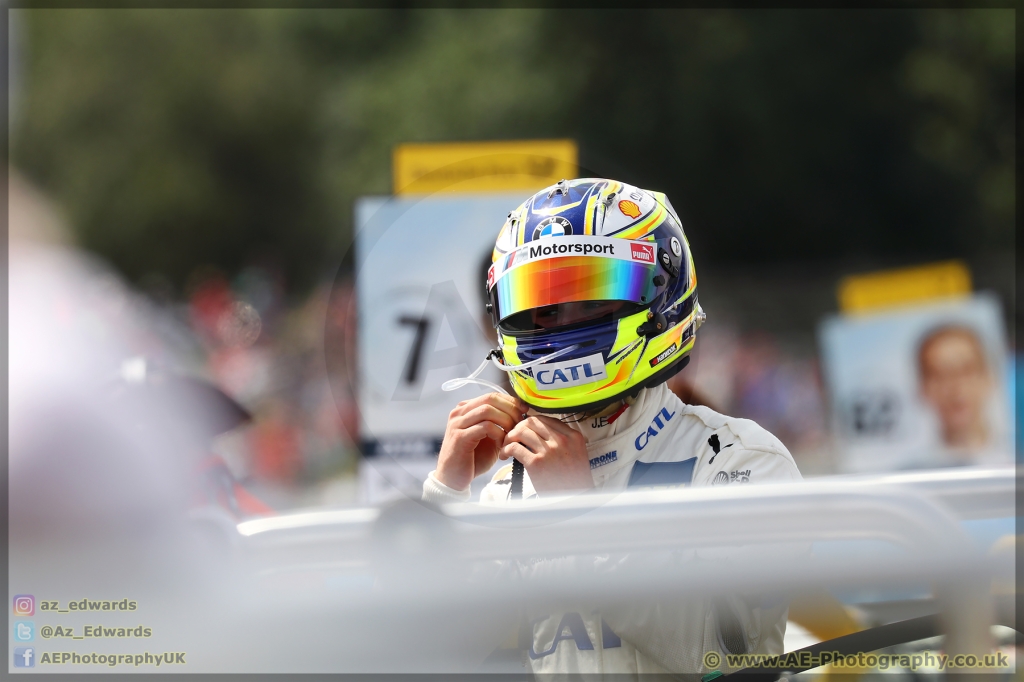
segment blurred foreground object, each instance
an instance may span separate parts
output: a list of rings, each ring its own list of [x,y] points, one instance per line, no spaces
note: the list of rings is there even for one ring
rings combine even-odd
[[[53,533],[63,534],[81,525],[97,535],[124,524],[163,524],[181,509],[183,462],[167,456],[159,442],[144,442],[103,398],[105,387],[116,378],[122,360],[143,350],[154,350],[158,342],[148,332],[129,291],[111,273],[92,260],[64,246],[54,212],[36,192],[12,179],[9,290],[11,540],[45,540]]]
[[[214,508],[238,521],[253,516],[270,514],[274,511],[246,489],[235,477],[222,457],[214,451],[216,438],[250,423],[253,417],[244,407],[210,382],[152,367],[142,358],[132,358],[122,363],[119,380],[109,389],[109,397],[115,409],[134,428],[154,442],[172,444],[190,470],[190,505],[194,510],[203,511]],[[172,419],[165,408],[170,406],[175,409]],[[183,421],[189,427],[181,428]]]
[[[844,602],[868,615],[862,620],[870,627],[937,613],[944,652],[989,654],[991,623],[1014,624],[1013,601],[1005,592],[990,590],[993,577],[1002,583],[1013,574],[1012,556],[988,551],[970,532],[971,525],[1006,518],[1012,522],[1016,476],[1011,468],[819,479],[814,486],[802,483],[633,492],[526,501],[500,508],[449,504],[438,510],[407,501],[382,509],[315,510],[240,523],[238,549],[245,563],[264,577],[268,595],[278,593],[275,623],[300,625],[309,654],[298,664],[303,671],[392,672],[522,671],[528,659],[541,652],[527,640],[503,659],[487,652],[498,647],[524,611],[564,610],[579,615],[654,599],[667,606],[686,596],[737,596],[754,599],[818,594],[821,590],[849,595]],[[587,627],[585,637],[569,619],[545,647],[571,650],[612,636]],[[281,669],[272,647],[289,628],[271,634],[255,623],[246,627],[267,670]]]
[[[230,622],[230,610],[221,605],[230,565],[224,561],[224,528],[231,528],[234,519],[222,513],[212,535],[189,518],[190,474],[203,450],[194,448],[225,424],[203,423],[213,415],[194,397],[168,391],[116,395],[117,384],[136,385],[145,378],[146,366],[126,359],[147,355],[173,367],[173,356],[155,332],[162,325],[159,315],[99,262],[58,242],[40,239],[39,216],[47,214],[22,203],[27,193],[12,192],[9,276],[9,584],[12,592],[66,605],[72,601],[122,604],[132,612],[132,628],[142,624],[160,635],[149,646],[165,651],[192,651],[193,662],[203,661],[202,641],[211,640],[211,630]],[[94,642],[65,640],[59,648],[80,653],[105,650]],[[191,624],[199,608],[211,609],[220,616]],[[90,625],[104,615],[103,625],[114,626],[111,614],[91,614]],[[73,622],[52,623],[83,628],[81,617]]]
[[[49,201],[34,187],[26,181],[16,169],[8,167],[9,194],[8,235],[10,241],[16,243],[31,243],[55,245],[69,245],[72,240],[67,226]]]

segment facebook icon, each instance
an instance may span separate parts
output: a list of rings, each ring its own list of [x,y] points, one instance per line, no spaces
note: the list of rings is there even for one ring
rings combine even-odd
[[[34,647],[14,647],[14,667],[30,668],[34,666]]]

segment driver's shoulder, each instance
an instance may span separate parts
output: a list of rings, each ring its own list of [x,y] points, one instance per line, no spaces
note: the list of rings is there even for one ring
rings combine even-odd
[[[749,480],[797,480],[801,477],[792,455],[783,443],[769,431],[752,420],[728,416],[717,412],[707,407],[681,404],[673,441],[676,449],[696,455],[693,480],[695,484],[712,481],[716,476],[722,478],[722,472],[729,476],[733,472],[746,473]]]
[[[715,411],[705,406],[682,404],[680,410],[679,428],[681,432],[703,440],[717,433],[719,438],[728,437],[730,442],[734,442],[742,449],[779,453],[789,457],[790,453],[783,443],[773,434],[753,420],[729,416]]]

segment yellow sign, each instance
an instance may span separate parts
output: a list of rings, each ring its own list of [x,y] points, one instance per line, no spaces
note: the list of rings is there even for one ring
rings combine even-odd
[[[955,260],[921,266],[890,270],[846,277],[839,283],[838,294],[840,310],[845,313],[861,313],[887,308],[958,297],[970,294],[972,287],[970,271],[963,262]]]
[[[533,192],[564,179],[573,179],[578,169],[578,152],[576,143],[571,140],[535,140],[529,141],[423,144],[404,144],[395,148],[393,154],[393,188],[395,194],[419,194],[516,191]]]

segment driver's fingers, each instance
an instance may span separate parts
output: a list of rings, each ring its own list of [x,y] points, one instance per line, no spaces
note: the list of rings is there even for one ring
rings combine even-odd
[[[532,466],[535,453],[521,443],[517,442],[508,442],[499,450],[499,458],[503,460],[513,457],[515,458],[526,467]]]
[[[488,398],[488,403],[508,414],[517,423],[523,419],[527,409],[524,403],[516,396],[510,396],[499,393],[491,393],[483,397]]]
[[[529,421],[527,420],[519,424],[506,435],[504,441],[506,444],[515,443],[520,443],[524,445],[534,453],[539,452],[546,449],[546,445],[545,438],[529,427]]]
[[[482,405],[490,405],[507,414],[516,422],[520,421],[525,413],[525,410],[521,408],[519,399],[515,397],[499,393],[494,392],[460,403],[460,412],[467,413]]]
[[[491,404],[485,403],[473,408],[464,414],[452,418],[451,421],[452,426],[464,429],[481,422],[486,421],[499,425],[506,432],[512,429],[515,425],[517,420],[506,412]]]
[[[536,418],[546,431],[544,436],[550,440],[561,440],[570,442],[580,440],[582,436],[581,432],[573,428],[567,424],[555,418],[539,415]],[[533,429],[540,432],[540,427]]]
[[[559,432],[557,427],[565,426],[556,419],[549,417],[538,415],[529,416],[517,425],[521,428],[528,429],[536,433],[546,440],[551,440],[555,433]]]
[[[486,438],[491,439],[499,449],[503,443],[506,434],[497,424],[487,421],[483,421],[462,430],[463,436],[467,442],[478,444]]]

